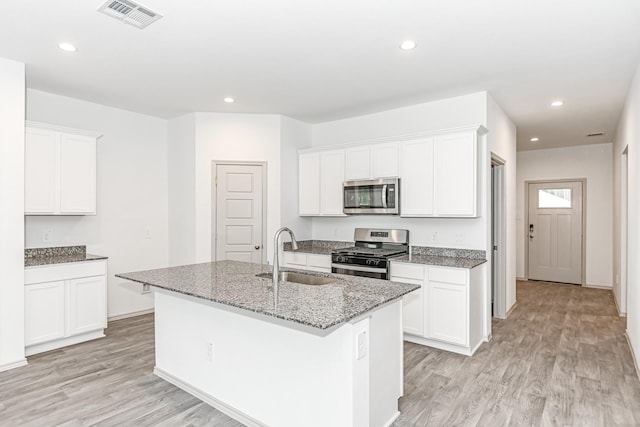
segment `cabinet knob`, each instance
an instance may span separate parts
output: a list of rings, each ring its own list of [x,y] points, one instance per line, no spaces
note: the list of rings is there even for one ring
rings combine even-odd
[[[260,245],[256,245],[253,247],[257,250],[258,250],[262,247]]]

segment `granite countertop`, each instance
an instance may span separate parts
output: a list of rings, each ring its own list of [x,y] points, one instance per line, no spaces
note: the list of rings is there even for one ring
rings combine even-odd
[[[331,255],[332,251],[336,249],[340,249],[354,246],[354,242],[335,241],[319,240],[298,241],[298,249],[294,251],[291,248],[291,242],[285,242],[283,245],[283,250],[287,251],[311,254],[327,255]]]
[[[25,267],[30,267],[55,264],[68,263],[73,263],[109,259],[105,256],[88,254],[86,252],[86,246],[66,246],[64,247],[32,248],[25,249],[25,254],[24,263]]]
[[[249,311],[324,330],[349,321],[382,305],[397,299],[420,286],[361,277],[303,271],[286,268],[280,271],[295,271],[310,275],[335,278],[335,283],[315,286],[284,282],[278,286],[277,308],[274,304],[274,293],[271,280],[256,278],[256,274],[269,272],[270,268],[266,265],[236,261],[219,261],[206,263],[129,273],[116,274],[117,277],[165,289]]]
[[[485,259],[478,259],[458,257],[437,256],[429,255],[412,254],[410,255],[406,255],[399,257],[392,258],[392,262],[398,262],[420,264],[435,266],[462,268],[471,269],[488,261]]]
[[[411,248],[411,254],[393,258],[391,260],[397,262],[411,263],[438,266],[462,268],[473,268],[486,262],[486,251],[476,250],[445,248],[415,246]],[[290,242],[284,242],[283,250],[288,251],[311,254],[330,255],[333,250],[354,246],[354,242],[316,240],[298,241],[298,250],[292,251]]]

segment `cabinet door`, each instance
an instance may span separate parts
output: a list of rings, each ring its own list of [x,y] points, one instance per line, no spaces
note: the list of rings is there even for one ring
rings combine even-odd
[[[106,293],[105,276],[96,276],[94,277],[82,278],[69,280],[69,335],[74,335],[101,329],[103,329],[107,326],[106,317]]]
[[[56,281],[29,285],[25,285],[25,346],[33,345],[65,337],[65,281]]]
[[[432,137],[422,139],[402,142],[401,147],[401,192],[400,196],[401,200],[401,216],[410,217],[432,216],[434,212],[433,207],[433,202],[434,174],[433,168],[434,162],[434,142]]]
[[[467,216],[472,217],[477,215],[476,182],[476,140],[474,131],[468,131],[436,136],[435,155],[435,187],[434,196],[437,216]]]
[[[344,216],[343,209],[343,192],[344,170],[344,150],[321,151],[321,161],[320,186],[321,190],[320,205],[320,211],[321,215],[336,216]]]
[[[399,166],[398,143],[392,143],[376,144],[371,147],[371,160],[372,178],[378,178],[399,177]]]
[[[370,158],[370,146],[361,146],[345,149],[345,180],[351,180],[368,179],[371,177]]]
[[[96,214],[96,138],[66,134],[61,134],[60,139],[60,214]]]
[[[419,285],[422,287],[408,294],[403,297],[403,332],[424,337],[424,286],[425,267],[421,265],[391,262],[391,275],[390,280],[405,283]]]
[[[56,197],[58,178],[58,133],[51,131],[39,129],[26,128],[25,143],[25,214],[50,214],[56,212],[58,202]]]
[[[468,346],[468,279],[465,270],[430,267],[428,273],[427,318],[428,337],[458,345]]]
[[[299,215],[320,215],[320,153],[313,153],[299,154]]]

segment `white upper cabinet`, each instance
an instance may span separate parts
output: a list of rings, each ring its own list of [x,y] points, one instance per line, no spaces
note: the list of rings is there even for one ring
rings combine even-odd
[[[345,180],[375,179],[380,178],[398,177],[398,142],[371,144],[347,148],[345,151]]]
[[[27,122],[25,146],[25,215],[96,215],[96,140],[100,135],[96,133],[31,122]]]
[[[475,131],[468,131],[435,136],[435,181],[434,196],[437,216],[460,216],[473,217],[477,216],[477,144]]]
[[[298,167],[299,173],[299,215],[320,215],[320,153],[318,152],[300,154]]]
[[[344,149],[299,154],[299,216],[344,216],[343,209],[343,185],[345,169],[345,151]]]
[[[320,191],[320,201],[321,215],[332,216],[343,216],[343,187],[345,164],[345,150],[333,150],[321,152],[321,171],[320,176],[321,180]]]
[[[399,146],[397,142],[391,142],[389,143],[385,143],[375,144],[371,146],[371,162],[372,178],[382,178],[399,177]]]
[[[477,176],[477,161],[478,129],[438,134],[427,138],[406,141],[401,144],[401,215],[407,217],[478,217]]]
[[[371,176],[370,153],[370,146],[358,146],[345,149],[345,180],[354,180],[369,179]]]
[[[401,207],[400,211],[402,216],[433,216],[433,201],[434,179],[433,167],[434,161],[434,141],[433,137],[427,137],[422,139],[407,141],[401,144],[401,156],[402,170],[400,199]]]

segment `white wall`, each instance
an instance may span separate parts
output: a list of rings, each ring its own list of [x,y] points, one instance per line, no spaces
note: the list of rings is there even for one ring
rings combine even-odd
[[[352,142],[441,130],[458,127],[474,125],[487,125],[487,92],[480,92],[464,96],[452,98],[356,117],[313,125],[312,130],[312,142],[314,147],[327,146]],[[404,218],[388,216],[362,216],[331,218],[313,218],[313,238],[320,239],[352,241],[354,227],[405,228],[410,230],[410,240],[413,245],[462,248],[487,250],[485,206],[483,204],[480,218],[470,219],[450,219]],[[483,184],[480,194],[481,200],[485,200],[485,189]],[[478,172],[484,177],[486,173],[486,165]],[[436,231],[438,235],[438,241],[433,242],[433,236]],[[486,152],[486,146],[480,150],[484,158]]]
[[[241,161],[267,161],[267,194],[268,198],[267,215],[267,241],[262,243],[267,247],[268,260],[273,256],[269,238],[280,226],[281,204],[281,182],[280,178],[281,164],[281,120],[280,115],[204,113],[196,113],[195,150],[195,228],[196,262],[207,262],[213,260],[212,239],[212,160]]]
[[[26,219],[26,247],[33,247],[86,244],[88,252],[108,256],[108,317],[125,315],[154,308],[152,294],[141,295],[141,285],[113,277],[116,273],[165,267],[168,261],[167,152],[167,120],[34,90],[27,90],[27,120],[40,122],[99,132],[104,135],[97,143],[97,216],[31,216]],[[51,243],[42,243],[42,232],[48,229],[52,231]],[[150,239],[145,237],[147,228],[151,235]]]
[[[312,220],[308,217],[302,217],[298,215],[298,205],[299,201],[298,184],[298,150],[311,147],[311,125],[283,116],[282,115],[281,120],[281,225],[286,226],[293,230],[298,240],[306,240],[312,238]]]
[[[24,347],[24,166],[25,74],[24,64],[0,58],[0,216],[0,371],[26,364]]]
[[[627,335],[633,349],[636,360],[636,366],[640,366],[640,266],[638,262],[640,258],[640,194],[638,186],[640,180],[640,65],[636,71],[618,127],[612,155],[614,162],[614,176],[620,177],[620,159],[624,150],[628,147],[628,228],[627,232],[628,246],[628,277],[626,310],[627,314]],[[620,180],[616,178],[616,185],[615,190],[616,198],[614,222],[616,230],[620,231]],[[620,275],[620,251],[615,250],[615,274]],[[614,243],[617,250],[620,244],[620,235],[616,234]],[[621,292],[620,288],[614,288],[614,292]],[[616,294],[616,299],[620,302],[620,295]]]
[[[517,239],[517,273],[518,277],[525,277],[525,222],[526,217],[525,198],[525,181],[582,178],[586,178],[586,238],[584,242],[586,250],[586,285],[612,287],[612,185],[613,170],[612,159],[612,143],[550,149],[526,151],[519,152],[517,178],[518,186],[517,209]]]
[[[491,152],[505,161],[504,168],[504,181],[505,227],[506,231],[505,240],[505,268],[506,288],[504,313],[508,313],[516,302],[516,187],[517,165],[516,142],[516,127],[510,119],[490,95],[487,99],[487,126],[489,130],[487,137],[489,164],[491,160]],[[491,198],[487,197],[486,201],[487,205],[486,211],[490,217],[487,223],[488,227],[487,235],[491,236],[492,223],[491,214]],[[490,263],[492,254],[491,245],[491,238],[489,238],[487,249],[488,258]],[[490,184],[491,171],[487,170],[487,179]]]
[[[169,265],[173,266],[189,264],[195,262],[195,140],[195,114],[192,113],[170,120],[168,124],[168,197],[169,243]]]

